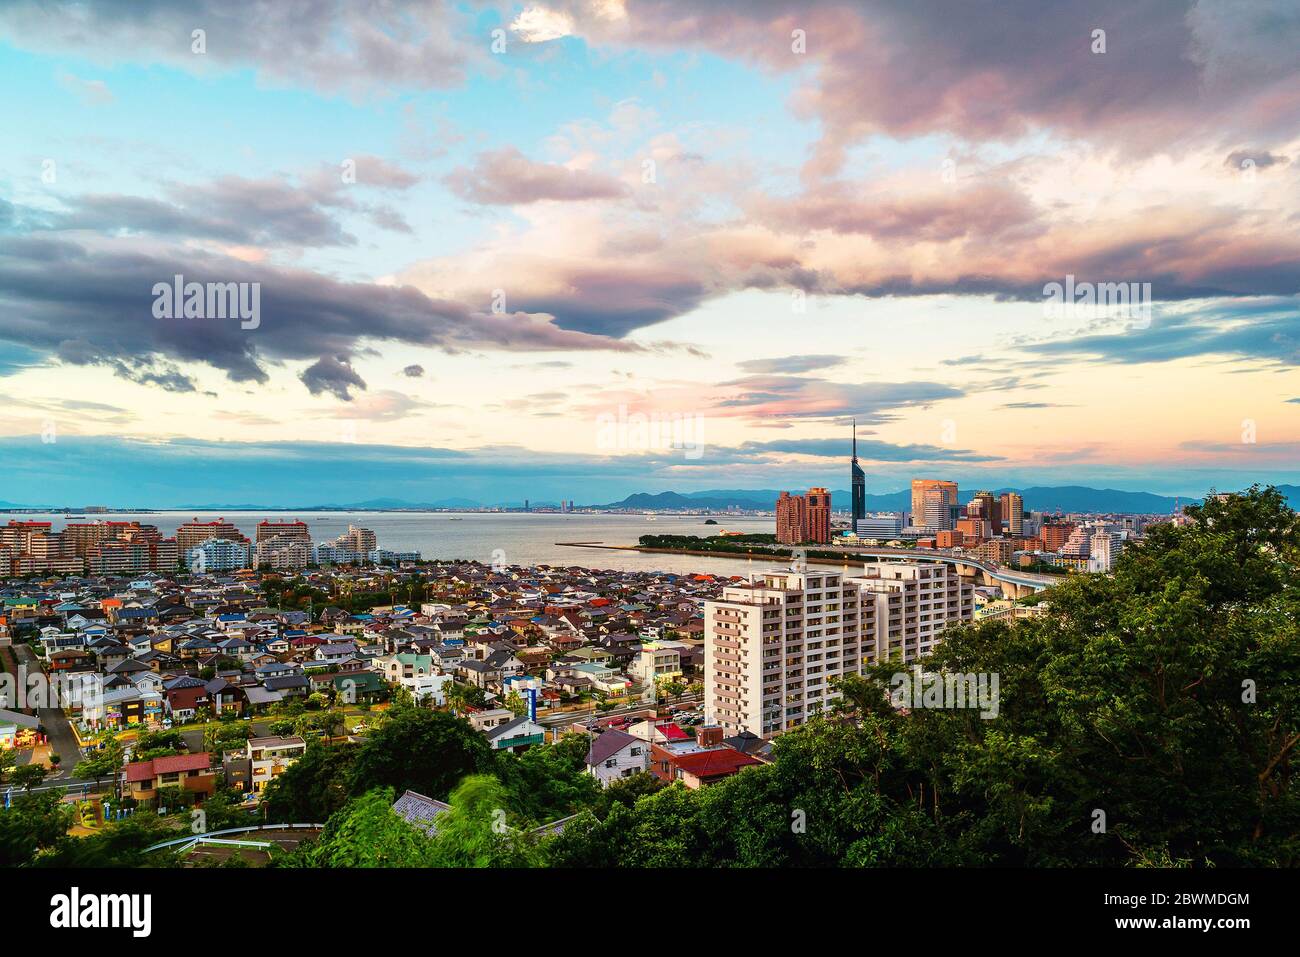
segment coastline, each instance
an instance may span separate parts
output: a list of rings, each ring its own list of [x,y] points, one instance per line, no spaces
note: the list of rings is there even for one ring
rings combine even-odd
[[[666,554],[739,560],[751,562],[756,558],[779,565],[787,562],[788,556],[774,555],[768,552],[725,552],[690,549],[678,549],[651,547],[636,545],[613,545],[596,542],[554,542],[554,546],[592,548],[620,551],[633,551],[650,554]],[[810,556],[804,560],[809,564],[819,564],[846,567],[851,564],[863,564],[863,559],[854,557],[842,560]]]

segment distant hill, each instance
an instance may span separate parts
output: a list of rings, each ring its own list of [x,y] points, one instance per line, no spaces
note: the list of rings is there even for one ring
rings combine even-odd
[[[449,498],[426,502],[411,502],[394,498],[377,498],[358,502],[284,506],[246,503],[213,503],[180,505],[168,510],[175,511],[191,511],[208,512],[225,510],[232,511],[298,511],[302,512],[327,511],[406,510],[480,508],[482,503],[466,498]]]
[[[1171,513],[1176,504],[1191,504],[1200,500],[1113,489],[1098,489],[1085,486],[1038,486],[1023,488],[1003,487],[989,490],[997,494],[1019,492],[1027,510],[1056,512],[1118,512],[1152,514]],[[781,491],[776,489],[732,490],[688,492],[635,493],[620,501],[597,507],[658,510],[719,509],[734,508],[771,510]],[[867,511],[903,511],[911,508],[910,488],[898,492],[866,495]],[[832,505],[836,510],[847,511],[852,503],[848,490],[832,490]],[[1300,506],[1300,486],[1278,486],[1294,508]],[[961,503],[969,502],[978,488],[968,487],[959,493]]]

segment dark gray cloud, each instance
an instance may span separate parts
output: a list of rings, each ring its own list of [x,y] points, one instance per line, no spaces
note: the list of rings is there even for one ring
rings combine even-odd
[[[1259,169],[1265,169],[1278,165],[1284,166],[1289,164],[1289,158],[1261,149],[1245,149],[1234,151],[1227,156],[1224,165],[1229,168],[1240,170],[1252,166]]]
[[[425,373],[423,366],[416,364],[412,364],[405,367],[402,371],[403,375],[414,378],[422,377]]]
[[[458,302],[430,298],[412,287],[343,282],[307,271],[267,267],[190,249],[162,252],[120,240],[101,248],[50,236],[0,237],[0,340],[38,354],[56,354],[69,363],[116,362],[121,375],[167,387],[185,388],[184,376],[176,379],[174,363],[202,363],[223,371],[235,382],[267,382],[267,364],[354,354],[363,341],[386,341],[453,350],[480,346],[506,350],[591,349],[638,351],[638,346],[557,328],[547,317],[514,312],[500,315],[476,311]],[[178,273],[188,282],[260,282],[260,322],[256,328],[242,329],[238,320],[153,318],[154,284],[171,282]]]
[[[300,374],[300,378],[314,396],[326,391],[343,401],[351,400],[350,389],[355,388],[362,390],[366,389],[366,384],[359,374],[355,371],[346,357],[322,356],[319,360],[310,366]]]

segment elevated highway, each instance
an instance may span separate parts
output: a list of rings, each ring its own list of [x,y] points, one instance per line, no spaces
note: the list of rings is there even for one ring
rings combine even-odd
[[[983,584],[1000,586],[1013,598],[1021,598],[1043,590],[1060,581],[1058,577],[1019,571],[983,561],[970,556],[953,554],[948,552],[928,549],[880,547],[874,548],[832,546],[832,551],[843,551],[847,563],[858,557],[872,558],[878,560],[908,560],[942,562],[954,566],[963,577],[981,579]]]

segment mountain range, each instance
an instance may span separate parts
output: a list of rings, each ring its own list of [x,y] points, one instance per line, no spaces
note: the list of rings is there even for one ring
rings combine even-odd
[[[1028,511],[1044,511],[1152,514],[1171,513],[1176,506],[1197,503],[1199,499],[1165,496],[1147,492],[1092,488],[1084,486],[1036,486],[1024,488],[1003,487],[989,490],[998,495],[1007,492],[1019,492]],[[773,489],[754,490],[709,490],[694,492],[637,493],[603,507],[613,509],[647,509],[662,510],[719,509],[734,508],[771,510],[781,491]],[[905,489],[897,492],[865,495],[866,511],[905,511],[911,508],[911,490]],[[832,490],[832,508],[846,512],[851,507],[851,493],[846,490]],[[1293,508],[1300,508],[1300,486],[1277,486]],[[966,504],[974,495],[974,490],[959,492],[959,501]]]

